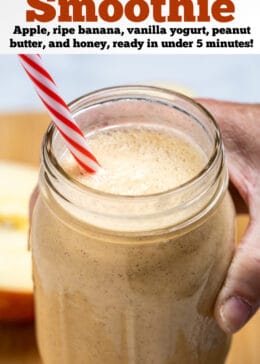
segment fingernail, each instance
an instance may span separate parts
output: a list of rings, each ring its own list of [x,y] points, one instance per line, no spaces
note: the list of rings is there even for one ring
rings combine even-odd
[[[240,297],[230,297],[220,308],[220,316],[222,321],[222,325],[225,330],[230,333],[234,333],[244,326],[244,324],[248,321],[252,314],[253,310],[251,305]]]

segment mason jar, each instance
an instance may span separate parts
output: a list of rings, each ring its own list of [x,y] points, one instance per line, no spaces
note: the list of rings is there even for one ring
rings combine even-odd
[[[229,346],[230,339],[218,326],[213,315],[214,303],[225,278],[234,250],[234,208],[227,189],[228,178],[220,132],[212,116],[201,106],[192,100],[180,94],[159,88],[140,86],[124,86],[105,89],[85,95],[70,104],[71,111],[85,135],[98,134],[105,128],[162,127],[170,132],[174,130],[187,136],[206,157],[206,163],[195,176],[182,185],[156,193],[144,195],[126,195],[104,192],[82,184],[64,169],[62,162],[67,147],[54,125],[50,125],[43,141],[41,167],[39,182],[40,193],[34,210],[31,233],[38,347],[44,364],[219,364],[224,362]]]

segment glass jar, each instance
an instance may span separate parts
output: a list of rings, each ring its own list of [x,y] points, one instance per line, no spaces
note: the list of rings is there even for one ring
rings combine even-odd
[[[206,364],[223,363],[229,346],[229,338],[219,328],[213,317],[214,302],[224,279],[232,257],[234,236],[234,208],[226,188],[228,180],[219,130],[211,115],[202,107],[185,96],[163,89],[141,86],[126,86],[101,90],[84,96],[73,102],[70,106],[76,120],[85,134],[99,131],[107,127],[127,127],[137,125],[147,127],[158,125],[184,133],[207,155],[207,163],[199,174],[185,184],[165,192],[141,196],[124,196],[101,192],[86,186],[77,181],[62,168],[61,160],[66,148],[62,139],[53,125],[49,127],[43,143],[41,169],[39,182],[40,194],[34,210],[31,235],[32,245],[38,344],[44,364]]]

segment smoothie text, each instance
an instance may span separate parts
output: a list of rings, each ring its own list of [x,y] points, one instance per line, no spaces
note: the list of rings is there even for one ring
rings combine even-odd
[[[112,0],[103,0],[98,3],[93,0],[27,0],[28,8],[26,11],[26,22],[49,22],[55,20],[62,22],[97,22],[101,20],[112,23],[125,19],[137,23],[142,22],[148,19],[158,23],[169,22],[209,22],[213,20],[223,23],[234,21],[235,7],[234,2],[230,0],[216,0],[209,4],[209,0],[152,0],[148,1],[142,0],[130,0],[126,1]]]

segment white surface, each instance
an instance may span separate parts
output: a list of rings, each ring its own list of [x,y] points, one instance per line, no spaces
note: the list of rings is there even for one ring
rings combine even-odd
[[[228,100],[246,102],[260,102],[260,74],[259,70],[260,64],[260,55],[154,55],[115,55],[63,55],[53,56],[44,55],[44,61],[46,66],[50,71],[55,79],[64,98],[68,102],[85,93],[100,88],[114,85],[136,83],[142,84],[153,83],[173,84],[190,90],[194,96],[211,97]],[[16,57],[8,55],[0,55],[0,77],[1,81],[0,96],[0,112],[28,110],[44,110],[35,93],[30,82],[21,67]]]

